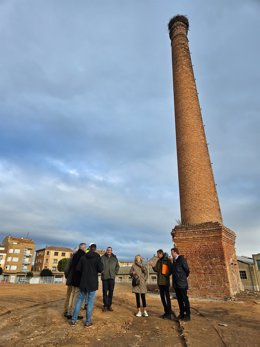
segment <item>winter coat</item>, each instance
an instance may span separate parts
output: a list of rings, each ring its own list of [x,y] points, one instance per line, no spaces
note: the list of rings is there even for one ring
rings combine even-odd
[[[153,268],[154,271],[157,272],[157,284],[160,285],[166,286],[170,286],[170,277],[172,266],[171,260],[164,254],[163,258],[159,258],[156,264]],[[162,274],[162,270],[163,264],[164,264],[168,266],[168,271],[166,274]]]
[[[85,291],[89,292],[96,291],[98,288],[98,273],[101,273],[103,270],[103,265],[101,261],[101,258],[99,254],[93,251],[89,251],[91,252],[86,253],[80,260],[77,266],[77,270],[81,272],[80,289],[81,291]]]
[[[71,276],[71,280],[70,282],[72,286],[79,287],[80,284],[81,274],[77,269],[77,266],[81,258],[81,257],[85,255],[85,253],[83,250],[79,249],[73,256],[72,258],[71,265],[71,270],[72,272]]]
[[[102,280],[113,279],[115,279],[115,277],[119,270],[119,263],[117,258],[113,253],[110,257],[105,253],[101,258],[101,259],[103,266],[103,271],[101,276]]]
[[[187,276],[188,278],[190,271],[186,259],[182,256],[180,254],[176,260],[173,260],[172,269],[173,287],[176,288],[183,288],[188,289],[188,285]]]
[[[70,258],[67,262],[64,269],[64,273],[66,280],[66,285],[68,286],[73,284],[71,284],[72,278],[72,258]]]
[[[134,293],[138,293],[142,294],[143,293],[147,293],[147,289],[146,282],[148,278],[148,272],[146,267],[144,266],[139,266],[135,263],[134,263],[131,268],[130,271],[130,276],[133,278],[135,275],[139,277],[140,283],[140,284],[136,286],[132,286],[132,292]]]

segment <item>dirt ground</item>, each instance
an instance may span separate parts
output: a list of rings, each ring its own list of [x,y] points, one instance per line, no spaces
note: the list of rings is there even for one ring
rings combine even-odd
[[[63,309],[66,286],[60,284],[32,285],[22,284],[18,285],[8,284],[0,284],[0,346],[6,347],[11,346],[19,347],[24,346],[123,346],[166,346],[193,346],[200,347],[231,346],[256,347],[260,346],[260,298],[256,296],[242,295],[234,301],[227,302],[213,301],[199,301],[191,300],[192,312],[192,321],[179,324],[177,321],[165,321],[158,317],[162,314],[162,308],[158,295],[152,294],[147,294],[148,318],[135,318],[135,299],[128,285],[116,285],[114,301],[114,312],[102,312],[102,301],[100,290],[96,297],[93,318],[94,325],[90,328],[84,328],[83,321],[78,321],[76,326],[70,326],[63,316]],[[178,315],[177,302],[173,299],[173,309]],[[81,312],[85,315],[85,311]]]

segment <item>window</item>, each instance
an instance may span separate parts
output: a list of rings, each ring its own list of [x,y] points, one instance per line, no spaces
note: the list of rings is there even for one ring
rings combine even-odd
[[[13,253],[13,249],[9,249],[8,253]]]
[[[247,275],[246,271],[240,271],[240,278],[243,279],[247,279]]]
[[[15,265],[11,265],[10,270],[16,270],[17,268],[17,266]]]
[[[12,257],[8,257],[7,260],[9,263],[12,259]]]
[[[12,260],[14,262],[18,262],[19,260],[19,258],[17,257],[13,257]]]
[[[49,251],[47,251],[46,254],[49,255]]]
[[[62,252],[62,256],[65,257],[66,253],[64,252]]]
[[[10,265],[6,265],[5,268],[7,270],[11,269],[10,268]]]
[[[258,271],[260,271],[260,259],[255,261],[257,262]]]
[[[122,278],[123,280],[122,276],[118,276],[118,282],[122,282]]]
[[[58,263],[58,259],[53,259],[53,263],[56,264]]]
[[[153,282],[156,282],[157,278],[157,276],[153,275],[152,274],[151,279]]]
[[[14,249],[14,253],[19,254],[20,253],[20,249]]]
[[[52,271],[56,271],[57,267],[56,269],[56,266],[53,266],[52,269]]]
[[[58,256],[58,252],[54,252],[54,256]]]

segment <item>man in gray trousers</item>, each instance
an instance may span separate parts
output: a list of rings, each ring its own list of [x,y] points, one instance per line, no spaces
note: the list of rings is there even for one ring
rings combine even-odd
[[[119,270],[119,263],[117,257],[112,252],[112,247],[108,246],[110,247],[107,247],[106,252],[101,258],[102,264],[103,262],[103,271],[101,275],[103,291],[103,311],[113,311],[112,307],[112,303],[113,295],[115,284],[115,277]]]

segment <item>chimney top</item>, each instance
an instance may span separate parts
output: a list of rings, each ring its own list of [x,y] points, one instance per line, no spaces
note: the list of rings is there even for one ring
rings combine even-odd
[[[171,32],[172,29],[174,24],[178,22],[180,22],[187,26],[187,32],[189,28],[189,22],[187,17],[183,15],[177,15],[173,17],[172,17],[169,22],[168,27],[169,32]]]

